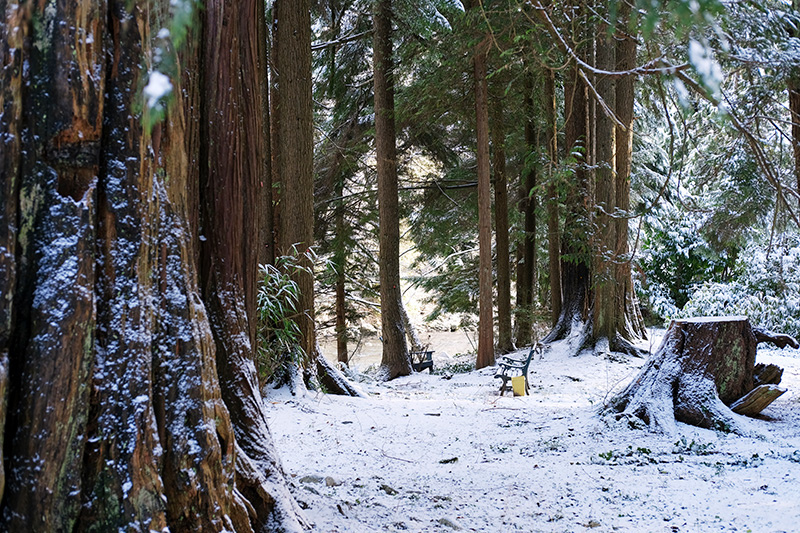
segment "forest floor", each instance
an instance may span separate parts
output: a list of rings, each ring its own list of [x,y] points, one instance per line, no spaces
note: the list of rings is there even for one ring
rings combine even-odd
[[[444,375],[421,373],[380,384],[365,376],[359,385],[368,397],[360,399],[312,393],[293,397],[286,388],[266,391],[272,433],[295,494],[316,532],[424,531],[571,532],[580,531],[683,532],[729,531],[779,532],[800,531],[800,351],[759,348],[756,362],[773,363],[785,368],[782,385],[790,390],[752,421],[752,436],[726,434],[679,424],[678,435],[659,435],[597,417],[596,408],[633,378],[645,360],[616,354],[569,356],[566,344],[556,345],[531,364],[531,395],[499,397],[499,380],[493,379],[494,368]],[[439,370],[458,370],[458,362],[436,360]]]

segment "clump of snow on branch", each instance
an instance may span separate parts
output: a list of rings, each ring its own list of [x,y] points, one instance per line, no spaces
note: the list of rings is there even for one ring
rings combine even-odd
[[[702,42],[694,39],[690,39],[688,49],[688,53],[689,61],[699,75],[703,84],[715,95],[719,94],[720,86],[723,76],[721,67],[713,56],[713,52],[707,41],[703,38]]]
[[[168,76],[156,70],[149,73],[149,80],[143,91],[143,93],[147,100],[147,106],[152,109],[157,106],[160,101],[173,91],[173,86]]]

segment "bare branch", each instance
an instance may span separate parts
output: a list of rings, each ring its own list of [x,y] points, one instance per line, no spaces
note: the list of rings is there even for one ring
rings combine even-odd
[[[529,0],[538,17],[544,24],[548,31],[554,39],[559,49],[573,59],[578,65],[582,71],[610,77],[623,77],[631,75],[660,74],[672,74],[689,68],[689,64],[685,63],[678,65],[670,65],[663,57],[654,59],[643,65],[635,68],[623,71],[614,71],[598,69],[582,60],[575,51],[567,42],[558,30],[555,24],[550,17],[546,9],[539,0]]]
[[[369,36],[374,32],[370,29],[359,33],[341,37],[341,38],[331,41],[319,43],[313,43],[311,47],[311,51],[317,51],[337,46],[361,39],[362,38]]]

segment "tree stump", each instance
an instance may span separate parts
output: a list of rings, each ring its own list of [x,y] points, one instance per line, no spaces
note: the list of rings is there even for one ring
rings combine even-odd
[[[754,378],[756,347],[759,342],[769,342],[797,347],[797,341],[790,337],[751,327],[746,317],[733,316],[729,317],[707,317],[676,320],[671,323],[659,349],[647,362],[638,375],[625,389],[606,404],[603,410],[615,414],[617,419],[626,418],[636,425],[645,424],[654,430],[673,434],[676,430],[676,420],[700,427],[747,434],[747,419],[734,413],[729,406],[748,395],[759,385]],[[759,394],[758,411],[747,410],[745,414],[754,415],[778,396],[774,395],[768,402],[766,396]],[[773,383],[776,373],[774,369],[770,373]]]

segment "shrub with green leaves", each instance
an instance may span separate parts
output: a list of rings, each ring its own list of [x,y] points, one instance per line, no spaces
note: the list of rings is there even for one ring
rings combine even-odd
[[[729,254],[714,251],[703,238],[700,231],[689,221],[684,219],[665,223],[653,222],[644,241],[640,263],[648,283],[654,311],[665,318],[670,316],[678,309],[683,308],[690,299],[696,286],[711,280],[720,280],[731,270],[732,262]]]
[[[271,381],[280,386],[289,380],[292,369],[297,367],[306,356],[301,344],[301,330],[296,318],[299,316],[298,305],[300,293],[298,285],[292,278],[293,274],[302,271],[308,272],[310,268],[301,261],[302,257],[295,250],[292,255],[278,257],[275,264],[260,265],[259,285],[257,295],[257,306],[259,322],[257,363],[259,378],[262,383]],[[305,256],[313,263],[313,252],[309,251]]]
[[[795,336],[800,335],[800,235],[786,235],[784,244],[767,252],[763,246],[752,244],[742,253],[737,276],[728,283],[708,282],[701,285],[691,294],[691,299],[674,317],[740,315],[747,316],[752,324]]]

